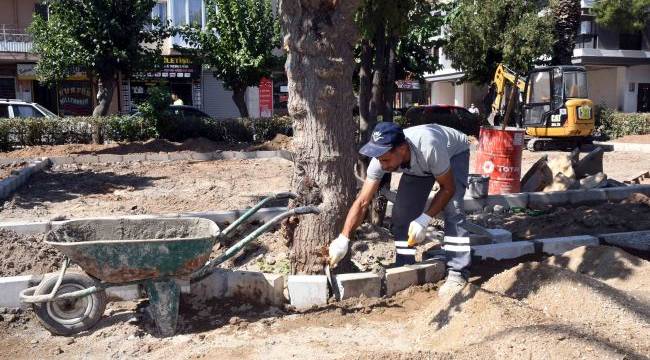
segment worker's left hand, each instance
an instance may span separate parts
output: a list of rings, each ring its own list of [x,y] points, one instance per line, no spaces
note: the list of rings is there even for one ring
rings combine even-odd
[[[424,241],[425,237],[426,229],[429,223],[433,218],[425,213],[422,213],[419,217],[414,220],[409,224],[407,246],[412,247]]]

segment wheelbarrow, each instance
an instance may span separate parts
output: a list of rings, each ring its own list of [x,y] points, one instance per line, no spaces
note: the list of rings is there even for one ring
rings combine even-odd
[[[88,219],[68,221],[49,233],[45,242],[64,254],[64,260],[58,276],[47,276],[36,286],[26,289],[20,293],[21,302],[31,303],[36,315],[45,328],[56,335],[71,335],[91,328],[101,319],[107,303],[106,288],[136,284],[142,285],[149,298],[148,312],[161,336],[172,336],[176,330],[180,292],[179,281],[198,280],[209,275],[214,268],[233,256],[249,243],[285,218],[293,216],[320,212],[316,206],[298,207],[281,213],[249,234],[229,248],[220,256],[210,260],[211,251],[217,240],[224,239],[268,202],[274,199],[296,198],[293,193],[280,193],[262,200],[222,231],[213,221],[201,218]],[[80,266],[83,272],[67,271],[71,262]]]

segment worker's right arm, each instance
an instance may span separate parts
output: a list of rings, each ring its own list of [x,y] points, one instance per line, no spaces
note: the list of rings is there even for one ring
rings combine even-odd
[[[380,180],[375,180],[366,178],[360,192],[348,212],[344,226],[341,234],[349,238],[351,234],[361,223],[364,217],[368,207],[379,188],[380,184]]]
[[[345,223],[340,235],[334,240],[332,242],[329,247],[329,263],[332,268],[346,255],[348,248],[350,235],[361,223],[364,217],[368,207],[372,200],[380,185],[380,180],[374,180],[366,178],[360,192],[348,212]]]

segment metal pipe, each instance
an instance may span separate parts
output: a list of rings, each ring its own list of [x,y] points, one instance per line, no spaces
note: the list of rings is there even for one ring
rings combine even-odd
[[[297,195],[293,193],[287,192],[279,193],[265,198],[259,202],[253,207],[249,209],[241,216],[237,219],[225,229],[221,232],[221,236],[225,237],[249,218],[254,214],[260,210],[267,202],[271,200],[286,199],[290,198],[293,199],[297,197]]]
[[[191,276],[193,280],[199,279],[205,276],[211,270],[220,264],[232,257],[249,243],[259,237],[263,233],[276,224],[287,217],[312,213],[313,214],[317,214],[321,211],[315,206],[305,206],[296,208],[286,211],[275,217],[270,221],[266,223],[226,250],[226,252],[214,259],[209,261],[200,269]]]

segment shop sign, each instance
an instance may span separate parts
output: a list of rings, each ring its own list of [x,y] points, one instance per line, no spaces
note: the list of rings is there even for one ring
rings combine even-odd
[[[260,117],[271,117],[273,114],[273,83],[271,79],[266,78],[262,78],[258,87],[259,93],[259,101]]]
[[[394,83],[396,83],[398,89],[411,90],[418,90],[420,89],[420,85],[419,81],[407,80],[398,80]]]
[[[59,88],[59,110],[62,115],[80,116],[85,115],[90,115],[92,112],[92,91],[89,81],[63,81]]]
[[[197,79],[200,75],[200,66],[196,65],[191,57],[181,56],[163,56],[163,69],[159,72],[136,73],[134,77],[141,78],[153,78],[176,79]]]

